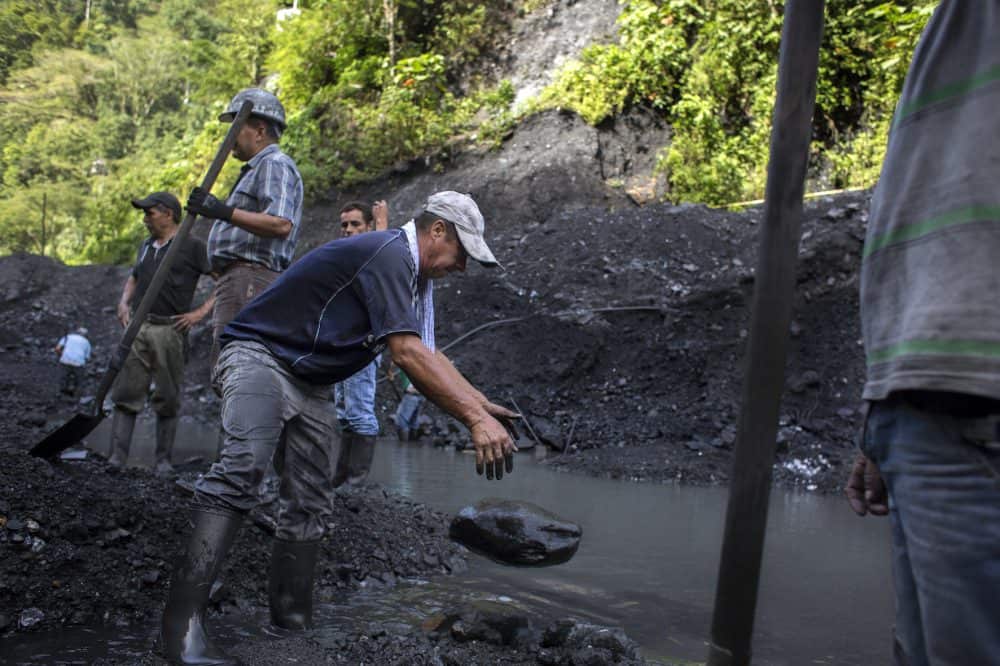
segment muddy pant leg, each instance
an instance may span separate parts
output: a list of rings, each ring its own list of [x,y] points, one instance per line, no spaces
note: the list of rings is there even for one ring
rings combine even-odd
[[[173,417],[179,413],[181,384],[183,377],[185,359],[184,354],[185,336],[169,325],[150,326],[150,339],[154,354],[154,363],[152,369],[152,374],[155,384],[150,401],[154,411],[161,417]]]
[[[151,370],[154,359],[154,352],[150,343],[149,332],[149,324],[143,324],[133,343],[132,348],[122,367],[111,389],[111,398],[116,408],[134,414],[141,412],[145,405],[151,379]]]
[[[275,461],[282,479],[280,489],[278,523],[275,537],[287,541],[313,541],[323,537],[332,513],[333,486],[332,479],[333,427],[328,401],[329,389],[309,389],[303,392],[296,417],[289,423],[283,449]]]
[[[239,312],[243,307],[271,284],[280,274],[261,266],[250,266],[240,264],[227,269],[216,283],[215,294],[216,299],[212,314],[213,342],[210,358],[210,365],[214,368],[220,355],[219,340],[225,327]]]
[[[63,372],[61,387],[61,392],[68,395],[74,395],[76,392],[78,384],[78,371],[82,369],[74,366],[62,364]]]
[[[218,507],[228,510],[247,512],[257,504],[257,490],[281,437],[285,421],[285,393],[281,376],[270,364],[273,360],[261,346],[250,343],[234,342],[227,346],[220,355],[218,373],[222,388],[222,406],[221,413],[224,436],[223,446],[219,459],[196,485],[195,507]]]
[[[893,568],[897,608],[895,629],[898,652],[905,656],[899,663],[920,665],[1000,664],[1000,606],[995,598],[1000,582],[1000,455],[965,435],[969,420],[917,407],[901,397],[892,397],[873,405],[863,443],[867,455],[878,464],[889,490],[893,540]]]

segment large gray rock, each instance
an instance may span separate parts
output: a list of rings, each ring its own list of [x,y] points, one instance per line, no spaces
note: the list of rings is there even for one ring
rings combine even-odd
[[[572,557],[578,548],[582,534],[581,527],[529,502],[488,498],[474,505],[463,508],[453,520],[450,527],[451,537],[469,548],[501,563],[532,566],[543,566],[564,563]]]

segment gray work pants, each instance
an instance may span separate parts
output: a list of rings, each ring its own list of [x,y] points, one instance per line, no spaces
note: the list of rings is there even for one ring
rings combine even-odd
[[[246,512],[258,504],[258,488],[272,459],[280,480],[276,538],[288,541],[307,541],[323,538],[332,512],[333,416],[328,401],[331,386],[311,384],[295,376],[260,343],[237,341],[225,345],[215,371],[222,391],[222,421],[224,441],[219,460],[196,485],[194,503],[201,508],[218,508]]]

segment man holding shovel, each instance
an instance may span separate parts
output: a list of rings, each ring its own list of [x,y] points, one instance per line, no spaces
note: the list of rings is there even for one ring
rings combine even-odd
[[[169,277],[163,284],[141,326],[111,392],[114,405],[112,424],[110,463],[118,467],[126,465],[137,414],[143,409],[151,382],[155,383],[150,402],[157,416],[155,473],[168,476],[173,470],[170,458],[175,437],[186,351],[186,333],[212,310],[215,297],[210,297],[200,306],[192,310],[191,303],[200,276],[210,273],[204,241],[188,235],[169,269]],[[153,192],[144,198],[132,200],[132,206],[144,212],[143,221],[150,234],[139,247],[137,261],[123,287],[116,315],[124,328],[129,325],[133,309],[142,299],[176,235],[181,219],[181,205],[169,192]]]
[[[251,115],[237,136],[233,154],[239,160],[245,162],[238,179],[224,203],[198,186],[189,195],[187,206],[189,212],[214,220],[208,239],[208,254],[212,269],[218,276],[213,314],[213,347],[209,363],[214,367],[219,351],[219,338],[224,328],[243,306],[268,287],[291,263],[299,233],[303,201],[302,180],[294,160],[280,150],[278,143],[286,127],[285,110],[276,96],[260,88],[248,88],[237,93],[219,119],[231,123],[244,101],[251,101],[254,105]]]
[[[332,508],[331,424],[328,401],[331,386],[367,366],[385,347],[426,397],[469,427],[476,452],[477,471],[498,478],[512,467],[514,444],[509,430],[514,413],[495,404],[473,387],[440,352],[432,352],[421,340],[422,325],[418,314],[428,281],[464,269],[469,255],[487,267],[498,264],[484,241],[484,221],[478,208],[469,195],[443,191],[429,197],[421,215],[401,229],[367,233],[327,243],[309,253],[286,271],[266,292],[243,309],[225,330],[215,378],[222,390],[222,419],[226,438],[219,462],[196,484],[189,544],[177,563],[162,623],[161,641],[165,656],[175,664],[234,663],[209,640],[202,622],[211,586],[246,514],[257,502],[257,487],[272,457],[283,481],[269,579],[271,620],[281,628],[300,629],[311,625],[314,565]]]

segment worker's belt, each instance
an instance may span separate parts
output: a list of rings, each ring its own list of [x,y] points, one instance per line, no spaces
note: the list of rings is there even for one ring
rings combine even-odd
[[[219,272],[220,275],[224,274],[235,268],[240,267],[256,270],[265,270],[271,272],[275,272],[267,266],[259,263],[245,261],[235,260],[233,261],[229,261],[223,265]]]
[[[173,325],[175,322],[172,316],[165,316],[153,314],[148,314],[146,318],[147,322],[154,325]]]

